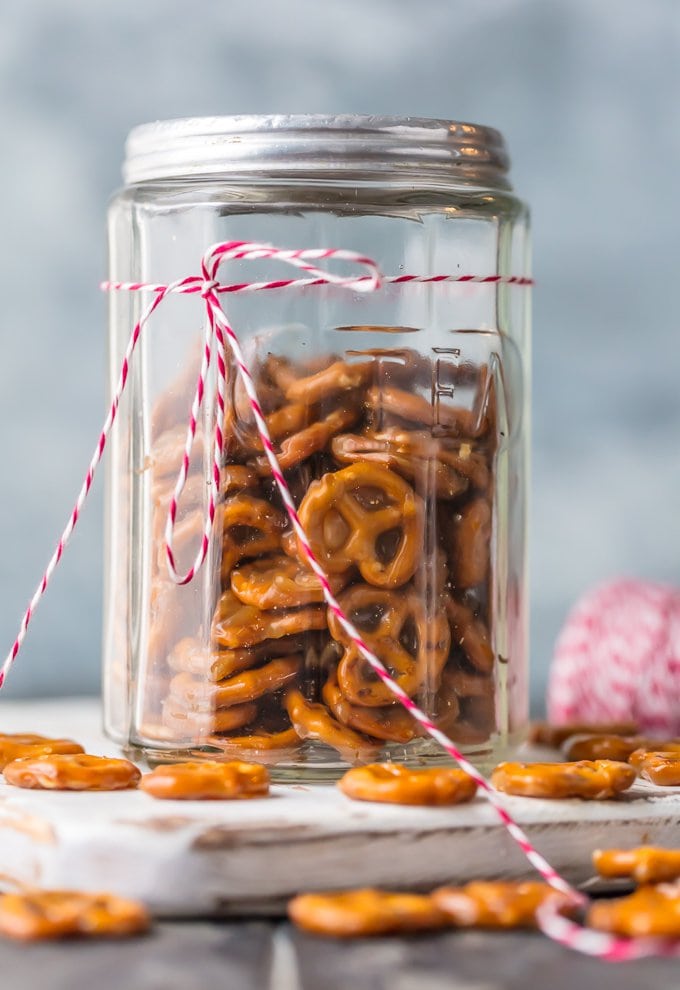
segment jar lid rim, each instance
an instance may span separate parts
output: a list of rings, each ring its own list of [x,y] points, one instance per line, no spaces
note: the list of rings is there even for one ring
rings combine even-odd
[[[276,114],[176,118],[138,125],[128,135],[123,173],[127,183],[135,183],[160,179],[209,176],[225,173],[260,171],[275,174],[326,171],[334,167],[371,174],[406,168],[460,174],[474,180],[476,173],[501,185],[509,166],[506,144],[500,132],[494,128],[460,121],[430,118],[375,115]]]

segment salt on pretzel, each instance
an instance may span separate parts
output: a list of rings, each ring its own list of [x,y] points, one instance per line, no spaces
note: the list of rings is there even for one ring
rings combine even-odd
[[[428,896],[408,893],[395,893],[367,888],[345,892],[300,894],[288,903],[288,916],[297,927],[314,934],[342,938],[435,930],[446,926],[446,917]]]
[[[212,639],[222,647],[232,650],[254,647],[267,641],[320,629],[326,628],[326,609],[315,605],[297,609],[278,611],[264,611],[254,607],[245,605],[230,590],[226,590],[220,597],[212,624]]]
[[[607,879],[630,878],[639,884],[658,883],[680,880],[680,849],[668,849],[651,846],[642,846],[630,849],[597,849],[592,854],[593,865],[599,876]]]
[[[124,937],[143,933],[149,929],[151,921],[148,911],[140,902],[105,893],[91,893],[57,890],[30,890],[0,895],[0,935],[22,941],[37,941],[77,937]]]
[[[7,782],[21,788],[54,790],[101,791],[121,790],[136,787],[142,772],[128,760],[81,754],[52,754],[18,759],[4,767],[4,775]]]
[[[476,881],[459,888],[441,887],[433,892],[432,900],[454,926],[465,928],[512,929],[537,928],[537,910],[550,901],[556,910],[567,910],[573,907],[574,900],[545,883],[529,881],[512,882],[492,881]]]
[[[421,595],[412,589],[405,591],[393,591],[356,583],[337,598],[344,613],[359,630],[367,643],[377,654],[401,688],[411,697],[423,686],[432,691],[436,689],[450,647],[450,631],[443,608],[428,609]],[[368,663],[347,635],[334,613],[328,612],[328,625],[332,636],[347,647],[337,670],[338,683],[345,697],[353,704],[374,707],[395,704],[394,694],[377,677]]]
[[[635,769],[624,763],[608,760],[584,761],[567,763],[517,763],[507,762],[499,764],[491,775],[491,782],[497,790],[510,794],[528,797],[555,799],[576,798],[601,800],[613,797],[629,788],[635,780]]]
[[[346,772],[338,783],[338,787],[349,797],[356,800],[411,805],[438,806],[465,803],[472,800],[477,790],[477,784],[468,774],[457,768],[441,768],[411,769],[399,764],[379,763],[354,768]]]
[[[159,766],[141,778],[140,789],[154,798],[169,800],[222,800],[243,799],[266,796],[269,792],[269,775],[267,769],[260,764],[237,761],[229,762],[206,761],[200,762],[189,761],[178,764]]]
[[[393,588],[404,584],[415,572],[421,551],[424,528],[424,505],[408,483],[387,469],[366,463],[357,463],[336,472],[330,472],[311,484],[299,508],[300,520],[315,555],[325,570],[333,574],[343,573],[356,565],[365,581],[375,586]]]
[[[676,938],[680,936],[680,888],[677,884],[643,885],[629,896],[612,900],[597,900],[592,903],[587,913],[586,923],[589,927],[627,937],[653,937]]]

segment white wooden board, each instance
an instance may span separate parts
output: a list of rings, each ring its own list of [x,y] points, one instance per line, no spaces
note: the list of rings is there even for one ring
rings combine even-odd
[[[45,886],[107,890],[144,899],[159,916],[279,912],[288,896],[300,890],[379,885],[428,889],[443,882],[530,875],[526,861],[500,825],[483,796],[468,805],[449,809],[412,808],[352,802],[332,786],[275,786],[271,798],[241,802],[160,802],[138,791],[92,794],[26,791],[0,783],[0,875]],[[506,805],[551,863],[575,883],[590,877],[590,851],[599,846],[651,843],[680,846],[680,789],[658,789],[642,783],[618,800],[603,802],[556,802],[508,797]],[[100,735],[98,706],[92,701],[0,703],[0,732],[29,731],[74,737],[93,753],[119,755],[116,746]]]

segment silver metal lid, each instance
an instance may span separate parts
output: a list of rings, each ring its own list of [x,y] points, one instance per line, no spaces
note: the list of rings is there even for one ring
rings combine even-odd
[[[506,188],[509,162],[503,136],[495,129],[462,122],[409,117],[339,115],[245,115],[168,120],[135,127],[128,136],[123,174],[127,184],[160,180],[245,175],[331,178],[350,172],[353,177],[413,178],[420,176]]]

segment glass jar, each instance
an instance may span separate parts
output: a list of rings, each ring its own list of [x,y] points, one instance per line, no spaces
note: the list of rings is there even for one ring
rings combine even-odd
[[[528,423],[529,289],[506,278],[529,275],[528,211],[510,190],[503,137],[489,128],[447,121],[368,117],[248,116],[171,121],[135,128],[127,142],[126,186],[113,200],[109,214],[110,279],[163,284],[198,272],[207,247],[225,241],[265,242],[284,248],[347,248],[374,259],[384,276],[502,276],[497,282],[389,282],[370,294],[330,285],[223,295],[222,302],[247,356],[276,449],[304,526],[343,608],[399,683],[479,766],[497,759],[522,737],[528,706],[525,533]],[[203,343],[206,312],[199,296],[172,296],[166,299],[141,336],[112,440],[108,469],[104,652],[106,731],[121,743],[143,749],[155,759],[238,757],[270,764],[281,779],[331,779],[352,763],[385,758],[420,766],[449,760],[378,680],[327,611],[319,584],[304,562],[262,449],[242,384],[231,362],[219,502],[205,564],[190,584],[173,584],[166,567],[164,530],[182,456]],[[209,377],[186,488],[180,501],[175,532],[177,567],[188,566],[196,554],[208,501],[216,391],[215,374]],[[132,327],[150,297],[117,291],[111,295],[110,368],[113,389]],[[218,278],[230,283],[292,277],[282,262],[248,261],[225,265]]]

